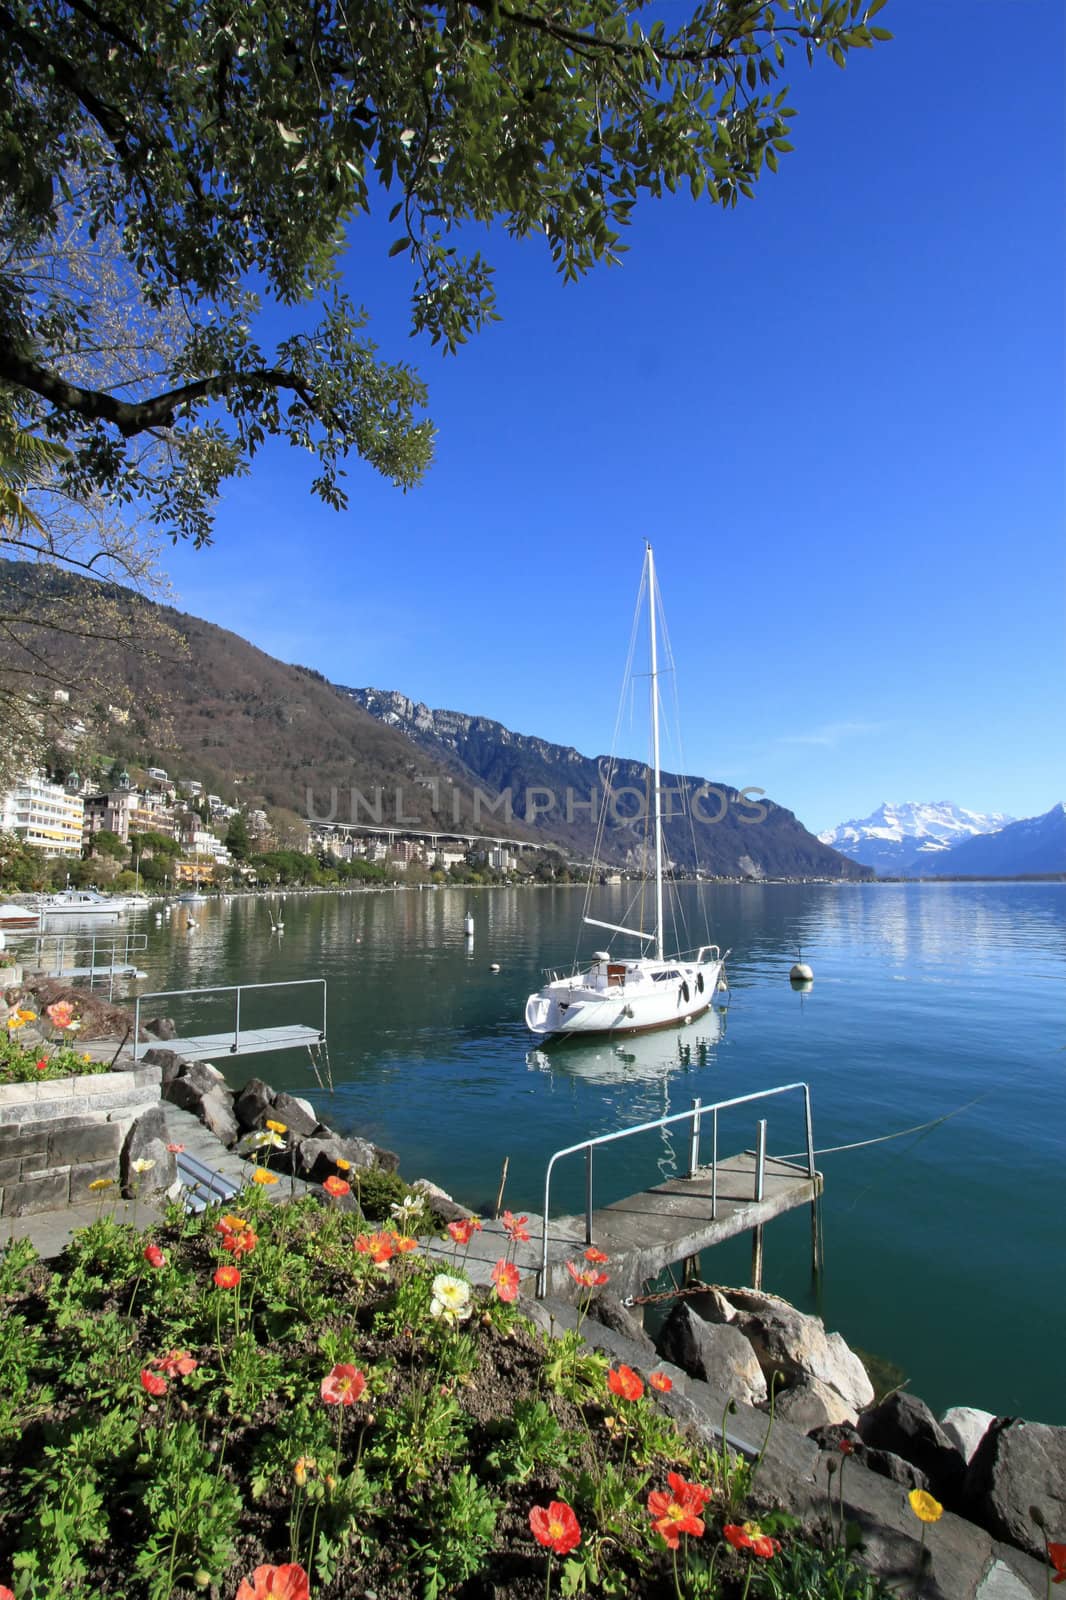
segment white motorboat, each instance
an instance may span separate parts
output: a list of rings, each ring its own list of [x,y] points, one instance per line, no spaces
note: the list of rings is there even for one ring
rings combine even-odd
[[[707,1010],[723,979],[725,958],[716,944],[701,945],[692,955],[667,956],[664,943],[664,903],[663,798],[660,765],[658,661],[656,632],[658,596],[651,544],[646,549],[641,591],[647,586],[650,648],[652,763],[651,805],[654,840],[655,927],[651,931],[600,921],[585,915],[584,923],[639,942],[636,955],[613,955],[608,949],[595,952],[588,966],[568,972],[548,972],[547,982],[527,999],[524,1021],[532,1033],[542,1036],[624,1035],[686,1023]]]
[[[41,914],[50,918],[56,916],[74,916],[78,917],[101,916],[116,917],[130,909],[130,902],[122,896],[106,896],[91,888],[70,888],[56,894],[42,897],[40,903]]]

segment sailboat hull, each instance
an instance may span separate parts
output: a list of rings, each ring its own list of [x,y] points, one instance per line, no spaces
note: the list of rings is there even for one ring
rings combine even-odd
[[[631,1035],[679,1025],[706,1012],[722,977],[723,959],[697,963],[640,961],[614,964],[616,970],[609,974],[604,963],[594,964],[589,970],[548,983],[528,998],[524,1017],[530,1032],[541,1037],[589,1035]]]

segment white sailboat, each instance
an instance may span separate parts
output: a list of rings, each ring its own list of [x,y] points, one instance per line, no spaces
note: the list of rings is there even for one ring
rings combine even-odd
[[[653,776],[652,799],[655,864],[655,926],[651,932],[585,917],[585,923],[638,941],[638,953],[629,957],[604,950],[594,952],[590,965],[565,974],[549,973],[547,982],[527,999],[524,1019],[531,1032],[542,1037],[632,1034],[686,1023],[707,1010],[722,979],[725,958],[716,944],[701,945],[691,956],[666,956],[664,937],[664,866],[657,643],[657,591],[652,547],[647,544],[643,580],[648,580]]]

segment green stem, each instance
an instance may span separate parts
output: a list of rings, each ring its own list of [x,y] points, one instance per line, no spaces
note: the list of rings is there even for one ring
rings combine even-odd
[[[548,1552],[547,1568],[546,1587],[545,1594],[546,1600],[550,1600],[553,1556],[554,1553],[550,1548]]]
[[[749,1560],[744,1587],[742,1593],[741,1600],[747,1600],[747,1598],[751,1582],[753,1567]]]
[[[675,1592],[677,1596],[677,1600],[683,1600],[678,1571],[677,1554],[677,1547],[676,1544],[672,1551],[673,1567],[673,1573]]]

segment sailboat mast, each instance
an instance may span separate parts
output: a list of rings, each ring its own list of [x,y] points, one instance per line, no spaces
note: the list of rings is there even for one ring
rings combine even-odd
[[[654,783],[653,789],[656,877],[656,915],[655,934],[656,956],[661,962],[664,958],[663,876],[662,822],[658,677],[656,623],[657,595],[653,551],[649,542],[646,547],[649,595],[651,701]]]

